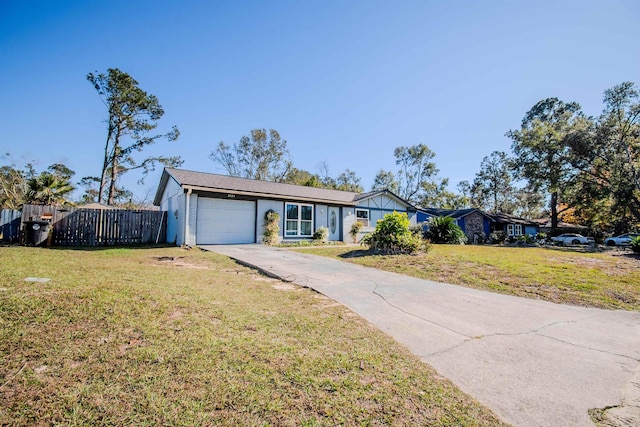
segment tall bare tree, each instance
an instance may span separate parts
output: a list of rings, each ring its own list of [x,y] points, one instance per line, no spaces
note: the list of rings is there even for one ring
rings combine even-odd
[[[238,143],[230,146],[221,141],[214,151],[210,152],[210,159],[224,168],[228,175],[247,178],[280,182],[285,179],[292,166],[286,140],[282,139],[277,131],[271,128],[268,132],[264,129],[252,129],[249,136],[243,136]]]
[[[179,136],[179,131],[174,125],[168,133],[149,135],[158,127],[158,122],[165,113],[156,96],[146,92],[138,87],[138,82],[125,72],[109,68],[106,73],[89,73],[86,78],[94,87],[108,111],[107,126],[107,133],[104,145],[103,165],[99,179],[98,202],[104,202],[105,196],[109,205],[114,204],[118,190],[117,182],[119,177],[126,172],[137,169],[143,170],[143,177],[155,168],[156,163],[174,167],[182,165],[181,157],[150,156],[138,162],[133,155],[160,139],[175,141]]]

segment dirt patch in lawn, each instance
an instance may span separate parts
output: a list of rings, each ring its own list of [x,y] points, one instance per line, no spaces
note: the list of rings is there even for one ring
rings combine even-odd
[[[191,263],[186,261],[186,257],[180,256],[176,257],[168,256],[155,256],[151,258],[152,264],[157,265],[170,265],[178,267],[190,268],[195,269],[202,269],[207,270],[212,268],[210,266],[202,265]]]

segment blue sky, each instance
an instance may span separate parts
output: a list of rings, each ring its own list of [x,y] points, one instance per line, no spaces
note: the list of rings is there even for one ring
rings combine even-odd
[[[579,102],[587,114],[599,115],[603,91],[625,81],[640,82],[640,1],[320,1],[56,1],[0,0],[0,153],[11,153],[16,162],[35,161],[39,169],[61,161],[77,172],[76,177],[99,174],[105,130],[106,109],[85,77],[87,73],[116,67],[132,75],[147,92],[157,95],[166,112],[160,123],[161,131],[177,125],[182,135],[176,143],[160,142],[143,154],[182,155],[186,169],[223,173],[207,156],[219,141],[233,143],[254,128],[275,128],[286,139],[296,167],[318,173],[318,164],[326,160],[334,177],[346,168],[356,171],[368,191],[378,169],[396,170],[392,151],[398,146],[425,143],[434,151],[441,178],[450,178],[452,188],[461,180],[472,180],[483,157],[495,150],[509,151],[511,143],[504,132],[518,127],[524,114],[539,100],[550,97]],[[154,193],[159,175],[155,173],[142,185],[135,184],[140,175],[130,175],[123,182],[141,198]]]

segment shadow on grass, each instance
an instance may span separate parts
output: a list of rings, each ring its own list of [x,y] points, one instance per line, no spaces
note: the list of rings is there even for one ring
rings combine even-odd
[[[147,249],[170,248],[175,248],[175,245],[169,244],[163,243],[165,244],[140,244],[118,245],[89,246],[62,246],[42,247],[38,247],[42,249],[59,250],[87,251],[94,252],[110,250],[136,250]]]
[[[338,255],[341,258],[356,258],[368,256],[374,255],[367,250],[358,249],[360,250],[354,250]]]
[[[637,260],[640,261],[640,254],[629,251],[620,251],[615,253],[611,253],[612,258],[613,257],[619,257]]]

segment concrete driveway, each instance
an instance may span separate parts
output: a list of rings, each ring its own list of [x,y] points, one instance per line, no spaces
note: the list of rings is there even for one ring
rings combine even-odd
[[[518,426],[592,426],[588,409],[613,407],[606,412],[614,425],[640,426],[640,313],[577,307],[503,295],[418,279],[334,260],[261,245],[238,245],[234,246],[205,246],[204,249],[221,253],[286,281],[311,288],[345,305],[409,348],[414,353],[464,390],[490,408],[505,421]]]

